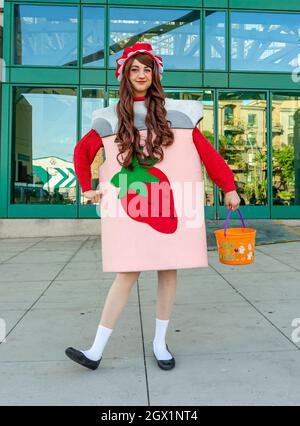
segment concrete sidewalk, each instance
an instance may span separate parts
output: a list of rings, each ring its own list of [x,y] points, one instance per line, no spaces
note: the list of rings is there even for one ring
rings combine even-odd
[[[300,241],[256,245],[254,264],[235,267],[219,263],[217,251],[209,250],[209,268],[178,269],[178,289],[166,341],[176,360],[176,367],[170,371],[159,370],[152,353],[152,340],[154,335],[156,292],[156,272],[142,272],[117,325],[106,347],[98,370],[92,371],[74,363],[65,356],[64,349],[69,346],[86,349],[92,344],[107,292],[116,274],[101,272],[100,238],[90,236],[8,239],[0,239],[0,318],[5,319],[8,337],[0,346],[0,405],[237,405],[300,405],[300,343],[293,342],[292,333],[300,338],[300,333],[292,324],[293,318],[300,318]]]

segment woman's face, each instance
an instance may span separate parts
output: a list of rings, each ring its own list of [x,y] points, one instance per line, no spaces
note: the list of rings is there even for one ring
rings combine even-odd
[[[133,88],[134,96],[145,96],[148,88],[152,85],[152,68],[143,64],[136,59],[132,63],[130,68],[128,77],[131,84]]]

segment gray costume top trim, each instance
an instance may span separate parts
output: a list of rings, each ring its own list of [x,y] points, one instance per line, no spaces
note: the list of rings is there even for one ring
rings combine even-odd
[[[174,100],[166,97],[165,102],[165,107],[167,111],[167,119],[171,121],[171,128],[193,129],[198,122],[203,118],[203,105],[201,101],[191,100]],[[116,110],[116,104],[108,107],[98,109],[93,112],[92,119],[92,129],[96,130],[101,137],[111,136],[117,133],[118,116]],[[134,101],[134,122],[137,129],[141,130],[146,129],[145,120],[147,111],[143,100],[138,101]]]

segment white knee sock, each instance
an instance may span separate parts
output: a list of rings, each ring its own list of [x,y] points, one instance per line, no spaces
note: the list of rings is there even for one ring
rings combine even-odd
[[[168,351],[166,347],[165,338],[169,320],[161,320],[157,318],[156,317],[156,322],[155,335],[153,343],[153,350],[157,359],[162,360],[168,360],[172,358],[172,356]]]
[[[92,346],[89,350],[83,351],[84,350],[81,351],[85,356],[94,361],[98,361],[101,357],[104,350],[106,344],[113,330],[113,329],[108,328],[101,325],[99,325],[94,342]]]

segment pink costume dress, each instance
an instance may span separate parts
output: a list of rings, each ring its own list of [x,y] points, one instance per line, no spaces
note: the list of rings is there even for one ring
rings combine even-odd
[[[127,170],[120,165],[116,158],[119,151],[118,146],[114,141],[117,133],[118,119],[115,105],[93,111],[92,129],[76,145],[74,156],[75,171],[84,192],[90,189],[90,172],[88,168],[100,147],[104,147],[105,161],[99,166],[99,186],[103,195],[99,207],[101,222],[102,272],[123,272],[208,267],[206,231],[204,212],[204,186],[201,153],[205,159],[208,171],[216,183],[223,187],[224,192],[235,190],[233,174],[221,156],[204,137],[196,126],[203,116],[203,107],[201,101],[187,100],[174,100],[166,98],[165,106],[174,136],[173,145],[162,147],[165,156],[161,162],[151,158],[150,165],[145,168],[139,164],[135,155],[132,164],[132,170]],[[146,108],[142,97],[134,97],[134,123],[140,134],[140,147],[147,154],[144,144],[147,131],[145,123]]]

